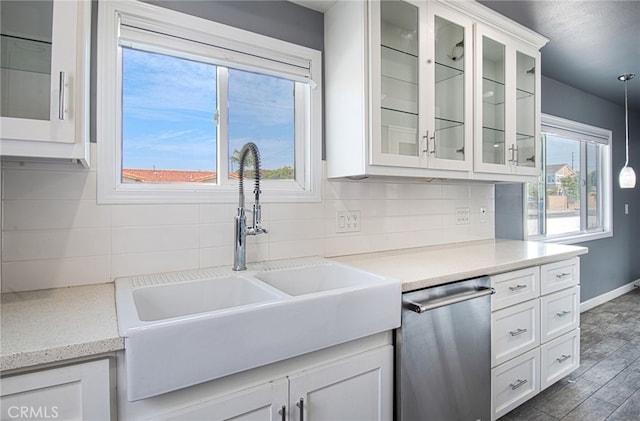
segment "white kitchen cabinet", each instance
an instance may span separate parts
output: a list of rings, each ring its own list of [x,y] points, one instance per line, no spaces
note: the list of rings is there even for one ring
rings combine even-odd
[[[540,345],[540,302],[536,298],[492,313],[492,366],[495,366],[536,347]]]
[[[385,345],[364,351],[342,355],[335,351],[340,347],[327,351],[318,351],[316,355],[322,363],[298,366],[298,370],[270,380],[247,372],[177,391],[132,403],[121,400],[118,404],[132,408],[120,408],[120,417],[127,419],[176,420],[278,420],[302,421],[306,419],[331,421],[341,419],[391,420],[393,416],[393,346]],[[256,370],[270,373],[281,372],[275,365]],[[248,381],[251,387],[237,387]]]
[[[376,421],[391,420],[393,416],[393,347],[390,346],[338,361],[294,375],[289,376],[290,386],[289,421],[315,420],[319,421],[348,420],[365,420]]]
[[[378,175],[423,176],[427,175],[444,176],[452,170],[460,170],[464,178],[472,166],[472,127],[473,121],[472,94],[472,19],[448,7],[443,2],[398,1],[337,2],[325,13],[325,42],[326,118],[328,169],[330,177]]]
[[[18,419],[53,419],[76,420],[111,420],[111,390],[109,372],[109,359],[102,359],[94,361],[80,363],[21,374],[10,375],[1,378],[2,388],[0,394],[0,406],[2,410],[1,420]]]
[[[84,166],[89,166],[89,79],[90,13],[91,2],[87,0],[66,1],[62,0],[52,0],[41,2],[3,2],[1,33],[2,42],[1,57],[0,134],[2,145],[0,153],[3,157],[36,158],[52,158],[58,160],[81,162]]]
[[[541,346],[541,390],[545,389],[572,372],[578,368],[580,364],[580,333],[579,329],[574,329],[568,333],[553,340]]]
[[[524,43],[505,33],[485,25],[475,24],[476,77],[475,86],[476,90],[475,103],[477,122],[475,136],[474,171],[481,172],[530,176],[537,177],[541,171],[540,160],[540,58],[539,47]]]
[[[539,125],[539,72],[535,73],[536,84],[530,86],[526,77],[531,74],[517,70],[532,64],[525,58],[528,53],[534,61],[534,66],[539,66],[538,50],[547,40],[475,2],[462,2],[398,0],[383,1],[372,0],[359,2],[336,1],[325,14],[325,118],[328,176],[357,178],[371,176],[435,177],[466,179],[503,179],[516,180],[524,174],[537,175],[537,129]],[[512,76],[506,87],[512,90],[513,114],[513,135],[506,135],[508,140],[513,139],[514,169],[505,165],[478,167],[474,173],[474,162],[483,162],[482,157],[478,158],[478,148],[483,143],[476,138],[483,133],[480,115],[484,102],[474,100],[481,88],[474,87],[474,73],[483,60],[474,61],[475,50],[473,30],[478,25],[483,25],[513,40],[514,58],[505,62],[505,69]],[[530,101],[518,93],[533,89]],[[516,130],[529,137],[515,136]],[[501,150],[507,154],[504,143]],[[534,156],[534,162],[525,159]]]
[[[155,420],[177,421],[188,420],[205,420],[217,421],[226,420],[249,421],[254,420],[267,421],[283,420],[281,411],[285,411],[288,400],[288,380],[284,378],[277,380],[236,392],[195,405],[180,409],[160,416],[156,415],[149,418]]]
[[[540,349],[536,348],[524,354],[523,354],[492,370],[492,419],[496,419],[507,413],[521,404],[538,394],[540,390]]]
[[[578,368],[580,363],[579,346],[580,337],[579,320],[579,258],[575,258],[491,276],[491,285],[497,291],[492,298],[492,419],[497,419]]]

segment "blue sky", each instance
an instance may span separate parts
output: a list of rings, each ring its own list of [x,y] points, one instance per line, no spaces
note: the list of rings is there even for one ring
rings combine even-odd
[[[216,107],[216,66],[162,55],[123,48],[123,168],[191,170],[215,171],[217,141],[214,114]],[[282,79],[230,69],[229,74],[229,124],[230,150],[239,149],[248,141],[254,141],[260,149],[263,168],[277,168],[287,165],[293,166],[293,83]]]

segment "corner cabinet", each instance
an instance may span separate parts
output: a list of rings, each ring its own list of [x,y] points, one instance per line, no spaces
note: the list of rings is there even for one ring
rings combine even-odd
[[[474,41],[474,31],[485,26],[509,38],[512,30],[526,35],[517,38],[522,45],[521,51],[535,58],[535,65],[539,65],[538,51],[545,39],[514,23],[473,1],[461,2],[400,0],[336,1],[325,14],[325,123],[328,176],[357,178],[371,176],[429,177],[487,180],[501,179],[490,174],[531,174],[539,169],[524,158],[532,156],[524,149],[537,144],[536,129],[539,124],[539,111],[526,105],[520,106],[521,116],[517,128],[532,135],[529,143],[518,138],[525,171],[512,171],[510,167],[477,166],[488,159],[481,156],[481,116],[483,103],[476,100],[482,89],[473,78],[484,61],[476,59],[478,45]],[[505,62],[505,68],[516,78],[516,59]],[[530,39],[537,41],[532,43],[522,41]],[[539,95],[533,95],[533,105]],[[503,148],[508,152],[509,146],[505,144]],[[538,89],[539,82],[532,87]]]
[[[80,162],[85,166],[89,166],[89,86],[90,12],[91,2],[87,0],[53,0],[40,2],[3,2],[1,34],[2,47],[1,64],[0,129],[1,146],[0,153],[3,157],[38,158]]]

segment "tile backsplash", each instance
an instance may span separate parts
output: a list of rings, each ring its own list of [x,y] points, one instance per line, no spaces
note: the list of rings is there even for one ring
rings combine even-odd
[[[237,204],[133,205],[96,205],[96,169],[89,170],[54,164],[21,164],[11,162],[2,165],[2,185],[2,292],[10,292],[109,282],[122,276],[233,264],[233,220]],[[328,257],[367,252],[494,238],[494,186],[489,183],[401,181],[331,181],[324,179],[322,201],[318,203],[263,204],[263,224],[270,234],[247,238],[248,261],[272,260],[315,255]],[[336,212],[359,209],[361,216],[361,232],[336,233]],[[470,208],[469,224],[456,225],[456,208]],[[488,212],[481,222],[480,207],[486,207]]]

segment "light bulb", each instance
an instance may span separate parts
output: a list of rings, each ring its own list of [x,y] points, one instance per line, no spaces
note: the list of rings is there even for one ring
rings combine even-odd
[[[620,188],[635,188],[636,182],[636,176],[633,168],[628,166],[624,166],[620,172],[619,177],[619,182]]]

